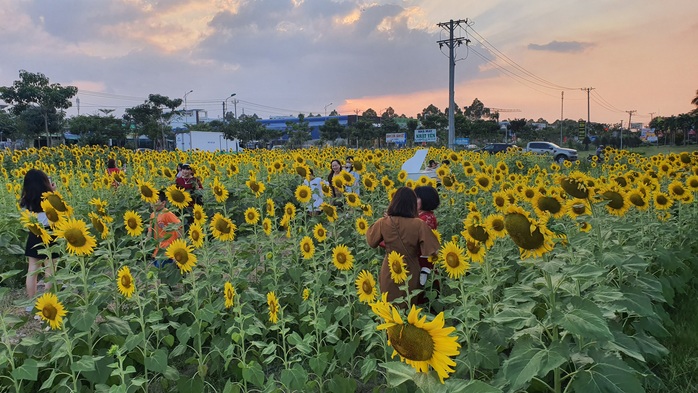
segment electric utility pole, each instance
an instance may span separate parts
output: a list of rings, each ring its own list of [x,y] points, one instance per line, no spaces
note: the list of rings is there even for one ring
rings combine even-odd
[[[560,127],[560,146],[563,146],[563,122],[564,102],[564,91],[561,91],[561,108]]]
[[[638,111],[635,110],[631,110],[627,111],[624,111],[629,114],[628,131],[631,132],[631,130],[632,122],[631,124],[632,115]],[[622,149],[623,147],[622,130],[622,126],[621,129],[620,148]]]
[[[585,137],[588,137],[589,135],[590,114],[590,91],[595,89],[592,87],[588,87],[590,88],[581,88],[581,90],[583,90],[587,92],[587,104],[588,110],[587,117],[587,121],[585,125]]]
[[[449,148],[452,149],[455,147],[455,122],[454,118],[455,108],[454,98],[455,60],[455,48],[465,42],[467,46],[470,40],[463,37],[454,37],[454,33],[456,28],[461,26],[461,22],[467,26],[467,19],[463,20],[459,20],[439,23],[436,25],[448,31],[449,35],[448,39],[437,41],[441,49],[445,44],[449,49],[449,105],[448,118],[449,122],[448,143]]]

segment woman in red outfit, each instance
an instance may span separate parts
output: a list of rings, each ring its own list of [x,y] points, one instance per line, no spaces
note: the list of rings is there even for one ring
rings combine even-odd
[[[417,196],[418,212],[418,217],[428,225],[433,230],[438,229],[438,221],[433,211],[437,209],[440,204],[440,200],[438,192],[434,187],[428,186],[418,186],[414,191]],[[425,287],[430,274],[434,269],[434,264],[427,258],[419,257],[420,270],[420,286]],[[438,294],[440,291],[440,281],[432,281],[432,289]],[[418,300],[422,303],[426,302],[423,291],[419,296]]]

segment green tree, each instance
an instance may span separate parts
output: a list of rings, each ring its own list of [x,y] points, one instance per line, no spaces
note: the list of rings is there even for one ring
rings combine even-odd
[[[465,115],[473,119],[479,119],[490,115],[490,108],[485,108],[484,103],[477,98],[475,98],[470,106],[465,107],[464,110]]]
[[[333,141],[339,138],[346,137],[346,132],[345,127],[340,124],[338,119],[328,119],[323,125],[319,127],[321,140],[326,141]]]
[[[696,96],[692,99],[691,103],[697,107],[692,111],[692,114],[697,115],[698,115],[698,90],[696,90]]]
[[[16,135],[18,134],[17,119],[12,113],[2,110],[0,110],[0,141],[4,141],[9,138],[16,139]]]
[[[148,100],[144,103],[134,107],[126,109],[123,119],[135,125],[135,140],[137,141],[139,135],[145,135],[155,142],[159,139],[163,149],[166,145],[166,137],[171,134],[171,129],[168,125],[170,120],[174,115],[181,114],[181,111],[176,110],[182,103],[182,99],[170,99],[169,97],[158,94],[150,94]]]
[[[305,120],[305,116],[302,114],[298,114],[298,122],[294,122],[290,121],[286,122],[287,128],[288,133],[289,131],[289,143],[291,147],[302,147],[303,143],[311,139],[310,131],[309,122]]]
[[[268,142],[278,137],[278,132],[268,130],[263,124],[258,121],[258,117],[255,115],[250,116],[246,115],[241,115],[239,119],[235,119],[225,125],[223,131],[227,139],[239,139],[241,145],[246,145],[247,142],[260,140],[263,141]]]
[[[80,136],[80,143],[87,145],[107,145],[111,138],[113,145],[122,145],[126,138],[127,129],[121,125],[121,120],[112,116],[82,115],[71,118],[68,122],[70,132]]]
[[[31,73],[25,70],[19,70],[19,80],[15,81],[11,87],[0,87],[0,98],[9,104],[12,104],[11,112],[16,115],[20,115],[31,107],[38,107],[43,119],[44,130],[47,138],[47,143],[50,147],[49,116],[56,113],[59,109],[69,109],[72,105],[71,98],[76,95],[78,91],[77,87],[71,86],[64,87],[57,83],[49,84],[49,78],[40,73]],[[57,128],[51,130],[55,132],[60,132],[60,122]]]

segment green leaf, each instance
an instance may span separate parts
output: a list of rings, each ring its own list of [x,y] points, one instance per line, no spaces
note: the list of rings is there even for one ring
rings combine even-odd
[[[491,321],[497,324],[501,324],[518,330],[528,326],[535,321],[535,317],[530,310],[530,306],[523,309],[514,309],[512,308],[506,309],[491,318]]]
[[[70,368],[74,372],[86,372],[95,370],[95,362],[93,357],[85,355],[78,361],[73,363]]]
[[[265,379],[265,375],[261,365],[257,362],[251,361],[247,364],[241,364],[239,365],[242,370],[242,375],[245,380],[253,384],[258,387],[262,387]]]
[[[107,315],[104,323],[100,324],[100,328],[102,335],[106,335],[129,336],[133,333],[129,325],[125,320],[111,316]]]
[[[309,359],[309,365],[313,372],[319,376],[323,376],[325,371],[328,366],[328,354],[323,352],[316,357]]]
[[[203,380],[199,377],[181,376],[177,381],[177,391],[182,392],[199,393],[204,391],[204,384]]]
[[[632,315],[651,317],[655,315],[651,302],[648,296],[634,288],[623,288],[624,298],[614,303]]]
[[[38,364],[36,360],[32,359],[26,359],[22,365],[18,368],[14,369],[11,374],[14,379],[18,380],[22,380],[37,381],[38,373]]]
[[[308,375],[307,373],[300,364],[296,363],[291,370],[283,370],[280,377],[281,381],[286,388],[290,391],[301,391],[305,390],[305,385],[308,379]]]
[[[335,354],[341,363],[346,363],[350,362],[353,358],[356,350],[360,342],[360,339],[357,335],[353,340],[349,341],[342,341],[338,342],[335,346]]]
[[[295,347],[299,351],[303,354],[306,355],[310,353],[312,349],[308,342],[304,341],[297,332],[293,332],[292,334],[287,337],[288,343]],[[306,335],[306,338],[310,338],[312,336]]]
[[[163,337],[163,341],[168,347],[172,347],[174,344],[174,336],[170,334],[170,335],[165,336]]]
[[[144,358],[145,365],[148,369],[158,373],[162,373],[166,371],[167,367],[167,360],[168,356],[167,352],[163,349],[158,349],[152,352],[149,357]]]
[[[406,364],[399,362],[388,362],[381,365],[382,367],[386,369],[386,379],[389,387],[395,387],[399,386],[408,381],[414,380],[414,378],[416,375],[416,370],[410,366]]]
[[[571,302],[572,309],[561,312],[557,310],[553,312],[552,317],[553,322],[558,324],[566,330],[583,338],[604,341],[611,341],[613,337],[604,318],[603,318],[599,309],[593,302],[579,298],[573,298]]]
[[[530,338],[523,338],[516,343],[509,359],[505,361],[502,370],[504,376],[510,384],[510,390],[517,390],[529,383],[533,378],[537,376],[541,377],[546,375],[551,371],[565,363],[568,359],[568,352],[566,347],[560,343],[554,343],[548,348],[539,348],[534,346]]]
[[[376,367],[377,363],[376,359],[372,357],[365,357],[361,366],[361,379],[363,380],[367,380],[369,376],[372,373],[376,371]]]
[[[493,370],[499,367],[500,362],[498,353],[495,346],[489,343],[484,340],[480,340],[479,342],[471,345],[467,348],[466,353],[467,361],[471,367]]]
[[[445,384],[442,384],[437,374],[434,370],[430,370],[428,373],[416,373],[413,381],[422,392],[427,393],[445,393],[447,390]]]
[[[356,392],[357,384],[355,380],[343,377],[344,376],[336,375],[329,382],[329,391],[335,393],[352,393]]]
[[[616,358],[602,354],[591,354],[596,362],[589,368],[577,371],[577,374],[571,383],[571,386],[576,393],[602,392],[605,393],[641,393],[645,391],[638,377],[632,369],[624,362]]]
[[[460,380],[447,380],[447,384],[449,384],[449,392],[452,393],[502,393],[502,390],[494,387],[484,382],[477,380],[472,380],[467,382]]]
[[[223,390],[223,393],[239,393],[240,391],[240,387],[229,380],[227,380]]]
[[[4,281],[9,278],[13,277],[18,274],[23,272],[21,271],[23,270],[9,270],[11,271],[4,272],[0,274],[0,282]],[[22,254],[24,253],[24,250],[23,250],[19,253]]]
[[[71,313],[70,323],[73,327],[79,331],[84,332],[90,331],[94,325],[98,312],[96,305],[91,305],[87,307],[82,307]]]

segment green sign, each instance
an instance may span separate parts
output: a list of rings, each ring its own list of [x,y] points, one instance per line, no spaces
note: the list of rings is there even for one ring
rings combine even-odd
[[[579,138],[585,138],[586,136],[586,122],[584,121],[580,121],[579,124],[579,134],[578,132]]]

